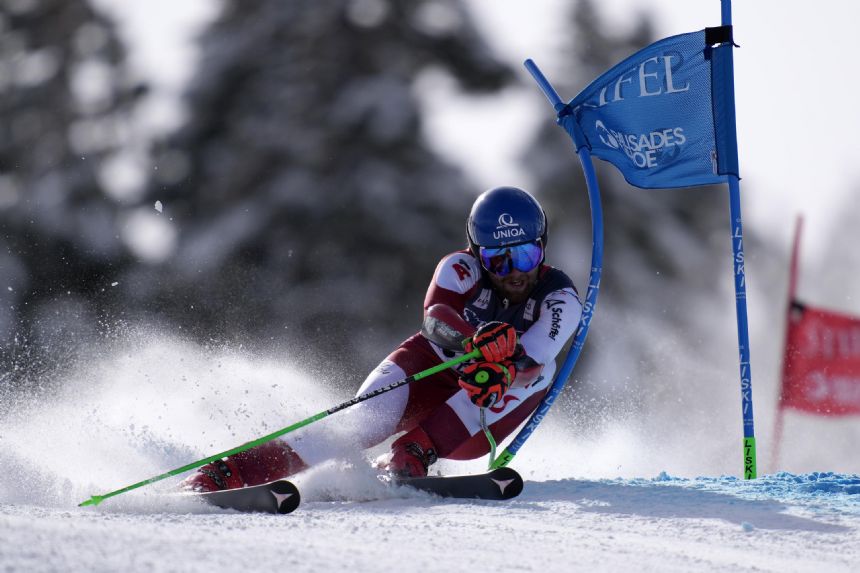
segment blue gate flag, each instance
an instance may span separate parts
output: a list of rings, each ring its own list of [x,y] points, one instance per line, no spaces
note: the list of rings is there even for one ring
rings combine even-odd
[[[578,150],[585,145],[594,156],[611,163],[620,170],[629,183],[640,188],[671,188],[726,183],[729,175],[738,176],[733,93],[731,66],[724,51],[732,49],[730,25],[665,38],[643,49],[624,60],[593,81],[560,112],[559,121],[573,139]]]

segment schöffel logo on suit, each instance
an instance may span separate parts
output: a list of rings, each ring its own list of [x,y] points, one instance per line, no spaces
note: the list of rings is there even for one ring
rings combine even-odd
[[[498,219],[498,224],[493,234],[494,239],[513,238],[526,235],[525,232],[509,213],[502,213]]]
[[[563,310],[562,306],[566,304],[566,301],[558,299],[548,299],[544,301],[547,310],[551,312],[552,319],[551,320],[551,328],[548,336],[553,340],[555,340],[560,330],[562,314]]]

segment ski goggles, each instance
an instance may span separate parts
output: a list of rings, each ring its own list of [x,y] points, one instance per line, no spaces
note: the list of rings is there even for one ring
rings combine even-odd
[[[479,247],[479,253],[482,265],[491,273],[498,276],[505,276],[509,274],[515,269],[522,272],[529,272],[538,266],[543,259],[543,247],[540,240],[532,242],[503,247]]]

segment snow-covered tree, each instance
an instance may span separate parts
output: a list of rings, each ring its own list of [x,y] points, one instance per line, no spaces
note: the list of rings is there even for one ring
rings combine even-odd
[[[153,289],[142,289],[175,317],[188,312],[197,324],[213,333],[235,333],[292,342],[292,353],[310,349],[329,364],[361,372],[420,325],[422,299],[438,258],[465,243],[465,217],[475,193],[457,168],[444,162],[431,147],[422,128],[416,84],[430,72],[454,78],[464,90],[488,92],[503,87],[512,74],[491,56],[461,3],[451,0],[348,0],[306,1],[225,1],[222,15],[201,39],[202,61],[187,97],[191,116],[188,125],[162,147],[154,173],[170,173],[153,185],[151,200],[161,200],[179,232],[176,249],[158,273],[135,277],[136,282],[151,280]]]
[[[139,91],[127,81],[123,66],[124,52],[109,21],[101,17],[85,0],[5,0],[0,3],[0,237],[0,345],[7,375],[25,363],[33,368],[45,354],[59,361],[84,331],[95,329],[100,314],[110,306],[110,290],[115,272],[130,261],[119,235],[124,200],[105,184],[126,135],[127,112]],[[23,360],[16,361],[16,353],[25,353]],[[33,355],[34,346],[42,349]]]

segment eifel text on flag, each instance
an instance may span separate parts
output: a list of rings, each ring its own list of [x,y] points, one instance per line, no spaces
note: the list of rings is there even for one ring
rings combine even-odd
[[[731,27],[719,27],[665,38],[635,53],[600,76],[568,103],[559,120],[579,147],[587,146],[591,154],[612,164],[619,169],[630,184],[642,188],[672,188],[727,183],[727,174],[738,175],[733,101],[725,95],[732,92],[724,86],[732,80],[730,63],[726,57],[731,49]]]

